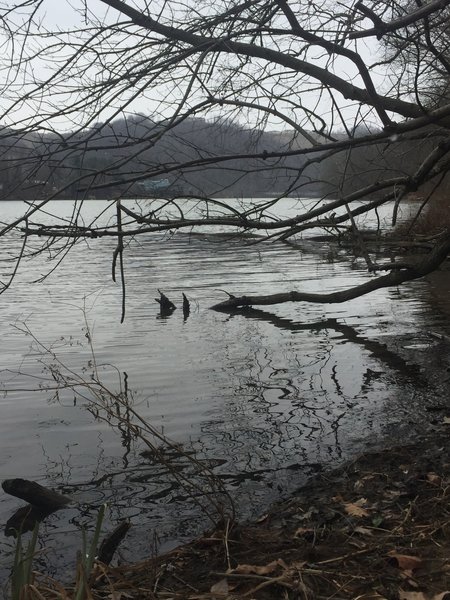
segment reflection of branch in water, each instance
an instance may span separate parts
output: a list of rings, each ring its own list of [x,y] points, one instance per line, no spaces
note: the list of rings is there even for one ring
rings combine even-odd
[[[371,340],[359,334],[352,326],[340,323],[335,318],[331,318],[321,321],[310,323],[297,323],[269,312],[258,309],[247,308],[244,310],[233,313],[230,318],[237,316],[264,321],[273,324],[276,328],[292,331],[319,331],[329,329],[333,330],[341,334],[347,340],[351,342],[364,347],[374,357],[392,369],[413,380],[417,384],[424,386],[429,386],[429,382],[421,375],[419,366],[414,364],[408,363],[399,355],[387,349],[385,345],[374,340]]]
[[[240,399],[227,405],[227,422],[233,433],[233,438],[229,443],[229,454],[237,457],[236,467],[243,471],[257,470],[269,460],[274,464],[289,460],[293,454],[304,453],[310,461],[315,447],[316,457],[324,457],[324,451],[340,458],[348,439],[342,437],[342,432],[353,435],[356,427],[365,429],[360,420],[364,408],[371,409],[367,394],[375,392],[375,401],[380,400],[377,384],[372,391],[370,383],[380,377],[393,379],[393,373],[400,381],[416,387],[428,385],[418,368],[407,363],[400,356],[386,348],[382,343],[368,339],[351,326],[331,319],[310,323],[297,323],[262,310],[249,308],[227,316],[229,320],[241,316],[248,320],[248,326],[241,320],[238,324],[241,335],[248,337],[247,352],[239,352],[232,345],[227,362],[234,378],[241,382],[233,394]],[[287,346],[276,344],[272,347],[268,341],[274,334],[261,334],[257,322],[266,322],[277,330],[302,333],[305,338],[312,339],[303,345],[298,338]],[[220,445],[224,434],[219,423],[212,421],[203,425],[202,430],[205,441],[211,437]],[[368,354],[381,363],[379,370],[364,369]],[[357,360],[353,368],[345,368],[350,364],[353,354]],[[356,416],[353,410],[356,405]]]
[[[300,355],[292,350],[291,346],[267,345],[267,336],[261,333],[257,322],[240,327],[240,335],[246,344],[225,346],[228,379],[239,383],[231,386],[230,396],[222,394],[222,398],[227,397],[232,399],[222,403],[226,416],[202,423],[202,440],[206,445],[226,447],[237,471],[247,473],[281,464],[280,476],[294,456],[302,465],[323,456],[326,439],[334,436],[329,440],[337,457],[341,455],[337,433],[339,422],[348,415],[346,396],[338,405],[324,381],[317,381],[317,374],[326,362],[330,362],[329,354],[333,346],[329,341],[308,353]]]
[[[85,409],[99,421],[107,424],[114,430],[119,432],[125,452],[123,456],[124,469],[117,471],[115,460],[105,465],[104,447],[100,444],[97,454],[97,465],[104,467],[102,473],[94,472],[92,477],[107,476],[103,483],[88,482],[85,488],[89,502],[78,513],[83,519],[99,497],[102,503],[113,498],[115,512],[123,508],[128,512],[140,513],[142,507],[137,506],[140,500],[141,504],[147,503],[149,485],[146,479],[142,485],[139,478],[130,478],[129,458],[134,449],[135,438],[146,446],[165,469],[156,482],[154,476],[150,477],[152,486],[160,488],[153,493],[159,496],[166,480],[173,479],[184,494],[184,504],[191,502],[214,523],[228,514],[233,518],[234,506],[232,498],[209,464],[197,460],[195,455],[180,448],[137,412],[134,394],[129,390],[127,372],[121,377],[115,366],[97,364],[89,325],[85,314],[85,329],[90,351],[90,358],[86,368],[80,373],[64,363],[53,347],[42,343],[25,325],[17,328],[31,337],[34,352],[46,373],[46,379],[40,379],[38,390],[50,391],[59,401],[64,393],[74,394],[82,402]],[[165,455],[164,449],[175,449],[185,458],[188,467],[179,468]],[[102,381],[102,375],[111,371],[118,375],[118,390],[112,390]],[[69,522],[78,525],[78,515]]]
[[[335,386],[337,395],[339,396],[343,396],[342,388],[337,378],[337,368],[335,363],[331,369],[331,379],[333,382]]]

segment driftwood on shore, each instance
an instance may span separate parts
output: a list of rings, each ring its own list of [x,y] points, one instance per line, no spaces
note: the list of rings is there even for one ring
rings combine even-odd
[[[52,512],[68,505],[73,500],[69,496],[63,495],[53,490],[42,486],[36,482],[19,478],[4,480],[2,483],[2,487],[5,492],[26,501],[34,507],[46,512]]]
[[[131,526],[130,522],[126,521],[122,521],[112,532],[105,536],[100,545],[98,553],[98,560],[104,564],[109,565],[112,559],[114,554],[122,541],[128,532]]]
[[[5,492],[16,497],[26,501],[28,504],[18,509],[8,520],[5,526],[5,536],[17,536],[19,531],[23,533],[32,530],[36,524],[55,511],[65,507],[73,501],[69,496],[64,495],[42,486],[36,482],[19,478],[5,480],[2,483],[2,487]]]
[[[7,521],[4,528],[4,533],[6,537],[17,537],[19,532],[22,534],[33,530],[36,524],[44,520],[48,516],[56,511],[53,510],[46,510],[38,508],[29,504],[28,504],[15,511],[14,513]]]
[[[5,536],[17,536],[19,532],[24,532],[32,530],[36,524],[55,511],[63,508],[73,502],[72,498],[45,487],[33,481],[17,478],[2,481],[2,487],[5,492],[28,502],[29,504],[17,510],[7,522],[5,528]],[[105,536],[99,548],[98,559],[108,565],[111,561],[115,552],[132,525],[127,521],[123,521],[109,534]]]
[[[183,302],[182,306],[183,308],[183,313],[184,319],[187,319],[190,313],[190,303],[187,297],[183,292],[182,294]]]

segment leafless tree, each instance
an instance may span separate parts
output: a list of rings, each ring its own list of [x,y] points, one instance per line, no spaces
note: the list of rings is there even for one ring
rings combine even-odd
[[[53,25],[50,1],[24,0],[0,3],[2,54],[2,111],[0,136],[3,158],[0,175],[4,195],[29,198],[25,213],[0,231],[0,236],[19,229],[24,236],[23,255],[30,236],[41,236],[44,246],[59,243],[63,249],[83,238],[117,237],[113,265],[120,264],[126,240],[145,234],[216,225],[244,232],[258,232],[262,238],[284,240],[318,228],[337,235],[348,230],[358,235],[354,218],[391,202],[394,225],[398,208],[409,194],[423,192],[423,204],[432,203],[437,190],[448,184],[450,107],[446,92],[450,75],[449,0],[411,1],[375,0],[265,0],[150,2],[143,0],[75,0],[68,21]],[[377,289],[421,277],[440,266],[450,250],[450,231],[444,226],[418,263],[400,255],[397,261],[378,265],[366,248],[365,255],[372,276],[366,283],[345,291],[313,295],[283,290],[270,296],[231,298],[217,307],[226,309],[252,304],[271,304],[288,301],[341,302]],[[58,227],[32,222],[39,209],[55,197],[76,197],[79,203],[90,196],[107,197],[118,206],[114,225],[80,224],[75,209],[72,221]],[[146,203],[146,210],[137,211],[122,199],[136,195],[146,183],[167,178],[172,183],[164,202]],[[290,218],[277,217],[276,203],[286,196],[303,196],[308,191],[326,200]],[[263,182],[278,195],[242,208],[224,197],[253,190]],[[199,199],[204,209],[193,218],[186,215],[183,207],[187,197]],[[360,173],[354,159],[363,156],[374,166]],[[332,164],[341,165],[327,183],[322,180]]]

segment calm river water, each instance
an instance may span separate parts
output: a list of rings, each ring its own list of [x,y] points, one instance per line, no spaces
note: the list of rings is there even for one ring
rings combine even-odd
[[[295,248],[279,243],[254,244],[221,231],[208,234],[144,235],[130,244],[125,253],[127,298],[125,323],[120,324],[121,287],[111,281],[111,260],[116,240],[82,242],[73,247],[56,270],[40,283],[33,283],[51,270],[61,257],[56,248],[22,262],[13,287],[0,297],[0,324],[2,352],[0,443],[0,479],[23,477],[72,495],[79,504],[49,516],[41,526],[42,565],[52,575],[72,569],[81,540],[80,527],[92,528],[100,504],[108,502],[105,530],[128,518],[133,526],[121,551],[123,560],[138,559],[195,536],[211,524],[165,467],[140,453],[146,448],[141,441],[97,418],[70,390],[56,395],[39,387],[51,377],[47,366],[58,359],[75,372],[89,378],[92,367],[85,320],[89,323],[97,363],[104,383],[113,391],[119,391],[119,374],[125,371],[134,409],[164,435],[183,446],[187,456],[166,453],[176,471],[193,481],[198,474],[188,458],[193,455],[210,468],[234,499],[238,514],[244,518],[263,512],[270,502],[291,493],[322,465],[336,463],[390,436],[418,430],[426,414],[417,394],[417,373],[383,352],[383,336],[410,334],[414,340],[427,330],[446,332],[446,307],[432,302],[433,292],[430,282],[420,281],[399,289],[382,290],[344,305],[284,305],[232,316],[207,310],[209,306],[225,298],[224,290],[237,294],[267,293],[294,289],[319,292],[345,288],[367,279],[364,263],[352,258],[344,248],[331,252],[321,243],[306,242]],[[156,301],[158,287],[180,306],[182,291],[191,299],[192,312],[185,321],[180,307],[169,318],[160,318]],[[1,276],[3,281],[12,265],[7,261],[21,244],[18,238],[1,239]],[[0,534],[0,569],[4,576],[10,564],[13,538]],[[0,512],[3,525],[23,502],[1,493]],[[21,202],[2,203],[2,222],[9,222],[24,208]],[[73,203],[59,201],[46,210],[70,217]],[[90,201],[82,208],[86,221],[105,203]],[[46,358],[38,350],[36,339],[55,354]],[[285,204],[286,211],[296,210],[293,202]],[[29,241],[37,247],[43,241]]]

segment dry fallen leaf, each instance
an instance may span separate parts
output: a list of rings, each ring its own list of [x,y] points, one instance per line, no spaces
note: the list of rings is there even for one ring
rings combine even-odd
[[[369,512],[364,508],[360,505],[362,504],[361,500],[354,503],[344,503],[344,508],[347,513],[348,514],[352,516],[358,517],[362,517],[369,516]]]
[[[227,596],[229,592],[229,588],[227,579],[225,577],[215,584],[210,588],[210,592],[215,595],[222,596]]]
[[[399,600],[428,600],[428,599],[423,592],[409,591],[407,591],[399,590]]]
[[[446,424],[450,424],[450,417],[444,417],[443,419],[443,423]]]
[[[420,558],[415,556],[400,554],[394,551],[389,551],[388,555],[394,562],[396,566],[402,570],[407,571],[412,571],[419,568],[423,565],[423,560]]]
[[[294,536],[295,537],[302,537],[308,534],[313,533],[314,533],[314,529],[310,528],[302,527],[300,527],[295,531]]]
[[[448,591],[442,592],[435,595],[429,595],[422,592],[408,591],[404,591],[400,589],[399,592],[399,600],[447,600],[450,596],[450,592]]]
[[[437,473],[433,472],[429,472],[426,476],[428,481],[433,484],[437,485],[441,485],[442,479]]]
[[[241,564],[231,571],[229,572],[240,574],[248,574],[265,575],[272,574],[279,566],[279,562],[275,560],[267,564],[262,566],[245,564]]]
[[[356,527],[355,526],[354,532],[366,536],[372,536],[374,535],[373,530],[360,526]]]

